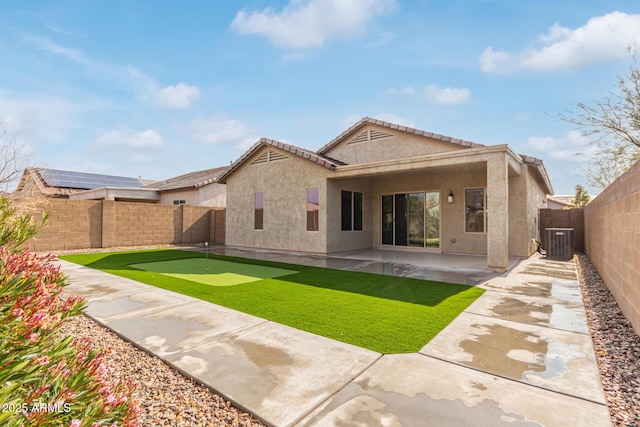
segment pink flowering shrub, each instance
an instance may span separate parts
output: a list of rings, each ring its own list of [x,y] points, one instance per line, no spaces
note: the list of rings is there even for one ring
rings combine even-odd
[[[133,390],[133,385],[126,382],[115,384],[106,377],[103,365],[103,354],[92,348],[90,341],[68,337],[61,339],[57,328],[68,318],[82,313],[85,306],[85,301],[78,297],[60,298],[66,279],[52,261],[55,257],[38,255],[9,244],[0,247],[0,426],[134,426],[138,425],[135,405],[128,398]],[[0,238],[7,228],[0,227]],[[18,231],[14,235],[25,236],[24,232]]]

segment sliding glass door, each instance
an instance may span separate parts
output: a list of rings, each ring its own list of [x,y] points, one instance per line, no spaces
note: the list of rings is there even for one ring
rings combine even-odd
[[[439,248],[440,238],[440,201],[439,192],[416,192],[412,193],[401,193],[382,195],[381,202],[381,243],[385,245]]]

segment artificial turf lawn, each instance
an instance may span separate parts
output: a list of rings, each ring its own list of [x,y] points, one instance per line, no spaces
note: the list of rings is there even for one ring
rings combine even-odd
[[[131,264],[129,267],[159,273],[173,277],[192,281],[213,286],[230,286],[257,281],[268,278],[273,278],[298,273],[298,271],[265,266],[225,261],[216,259],[194,258],[136,264]]]
[[[478,287],[358,272],[280,263],[210,254],[210,259],[255,266],[297,271],[297,273],[230,286],[213,286],[160,273],[133,268],[133,264],[204,258],[205,254],[173,250],[150,250],[61,256],[65,260],[190,296],[310,332],[382,353],[398,353],[417,352],[485,291]]]

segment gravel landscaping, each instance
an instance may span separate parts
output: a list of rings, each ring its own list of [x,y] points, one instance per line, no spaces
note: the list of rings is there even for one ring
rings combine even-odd
[[[577,255],[578,272],[590,330],[602,380],[603,387],[614,426],[619,427],[635,427],[640,426],[640,336],[636,334],[630,323],[624,316],[614,298],[602,280],[599,274],[589,259],[586,255]]]

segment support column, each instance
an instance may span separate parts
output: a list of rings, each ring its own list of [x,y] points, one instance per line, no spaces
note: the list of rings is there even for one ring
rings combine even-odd
[[[101,248],[107,248],[117,246],[115,240],[115,204],[116,202],[108,200],[102,200],[102,225]]]
[[[509,232],[508,167],[506,152],[502,152],[494,155],[487,163],[487,213],[488,217],[487,222],[487,263],[489,268],[496,271],[505,272],[509,265]]]

